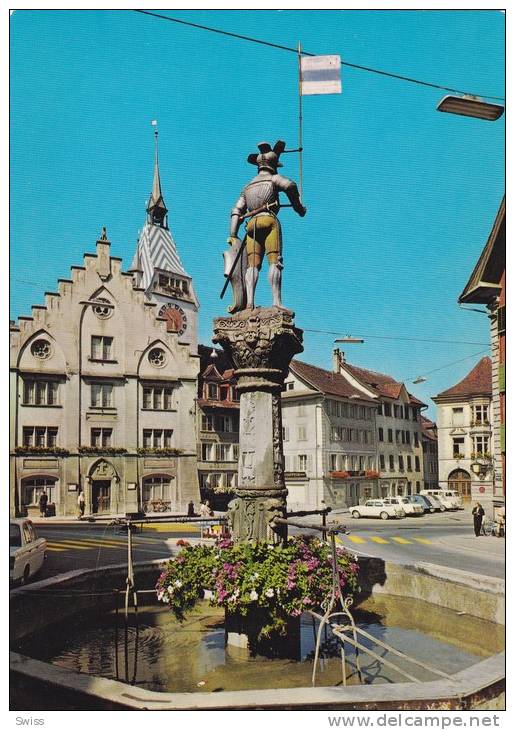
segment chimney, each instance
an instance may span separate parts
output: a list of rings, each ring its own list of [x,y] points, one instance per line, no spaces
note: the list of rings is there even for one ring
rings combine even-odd
[[[334,348],[333,351],[333,373],[335,373],[340,374],[341,370],[340,371],[340,366],[343,359],[343,353],[340,352],[339,348]]]

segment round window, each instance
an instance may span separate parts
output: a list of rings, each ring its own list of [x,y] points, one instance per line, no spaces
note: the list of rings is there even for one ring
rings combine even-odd
[[[93,305],[93,311],[96,316],[100,319],[106,319],[110,317],[113,312],[113,308],[110,304],[109,300],[101,297],[99,297],[95,300],[97,303]]]
[[[34,357],[40,360],[47,359],[51,356],[52,349],[50,343],[46,340],[42,339],[38,339],[32,344],[31,348],[31,352]]]
[[[166,355],[165,351],[161,348],[154,348],[149,352],[148,359],[152,366],[158,368],[163,367],[166,363]]]

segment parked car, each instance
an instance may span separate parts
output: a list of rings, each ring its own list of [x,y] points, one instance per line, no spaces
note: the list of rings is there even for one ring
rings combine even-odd
[[[11,519],[10,524],[9,540],[10,548],[10,581],[24,584],[41,569],[46,555],[47,541],[43,538],[38,538],[36,531],[30,519]]]
[[[420,516],[424,514],[424,510],[420,504],[414,503],[407,497],[394,496],[396,497],[385,498],[384,502],[387,504],[392,504],[397,505],[405,512],[407,516]]]
[[[458,505],[457,500],[451,496],[447,495],[445,490],[438,489],[440,490],[421,490],[420,494],[424,496],[429,496],[438,499],[444,508],[445,509],[441,511],[450,510],[455,510],[459,508]]]
[[[367,501],[362,505],[356,505],[349,508],[350,513],[353,518],[368,517],[377,517],[384,520],[389,519],[401,518],[405,516],[405,512],[399,505],[387,503],[387,499],[372,499]]]
[[[445,512],[446,508],[438,498],[432,495],[427,494],[425,495],[421,495],[430,502],[434,507],[434,511]]]
[[[412,503],[420,505],[425,512],[433,513],[437,510],[437,505],[431,503],[428,498],[424,496],[419,494],[411,495],[408,498]]]

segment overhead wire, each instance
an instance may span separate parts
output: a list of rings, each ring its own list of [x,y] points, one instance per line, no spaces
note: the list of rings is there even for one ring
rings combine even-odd
[[[392,340],[416,342],[461,345],[472,345],[489,346],[489,343],[486,343],[474,341],[462,341],[435,339],[391,336],[386,336],[363,334],[355,334],[356,338]],[[303,328],[303,332],[308,332],[321,334],[338,335],[341,337],[346,337],[342,335],[342,331],[329,331],[314,329]]]
[[[179,24],[253,43],[294,53],[298,55],[298,49],[257,38],[219,29],[157,13],[150,11],[139,9],[133,9],[134,12],[165,20]],[[341,61],[341,65],[359,70],[384,76],[407,82],[441,90],[459,94],[472,95],[470,91],[466,91],[425,81],[407,76],[345,61]],[[473,95],[488,99],[504,101],[504,97],[495,96],[487,94],[480,94],[476,92]],[[300,55],[312,57],[316,56],[317,54],[306,51],[303,48]]]
[[[483,355],[489,354],[490,350],[485,350],[472,354],[458,360],[456,360],[424,373],[420,373],[415,376],[406,377],[401,380],[405,381],[412,380],[418,377],[424,377],[462,362],[469,359]]]

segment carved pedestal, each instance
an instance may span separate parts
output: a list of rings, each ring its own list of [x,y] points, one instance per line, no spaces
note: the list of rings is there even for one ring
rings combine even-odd
[[[302,331],[294,326],[294,313],[281,307],[247,309],[232,316],[214,319],[214,342],[220,344],[234,365],[240,396],[240,448],[237,496],[228,507],[234,541],[238,542],[261,541],[278,542],[286,537],[286,530],[272,524],[274,517],[285,515],[287,491],[285,487],[280,393],[293,355],[302,352]]]

